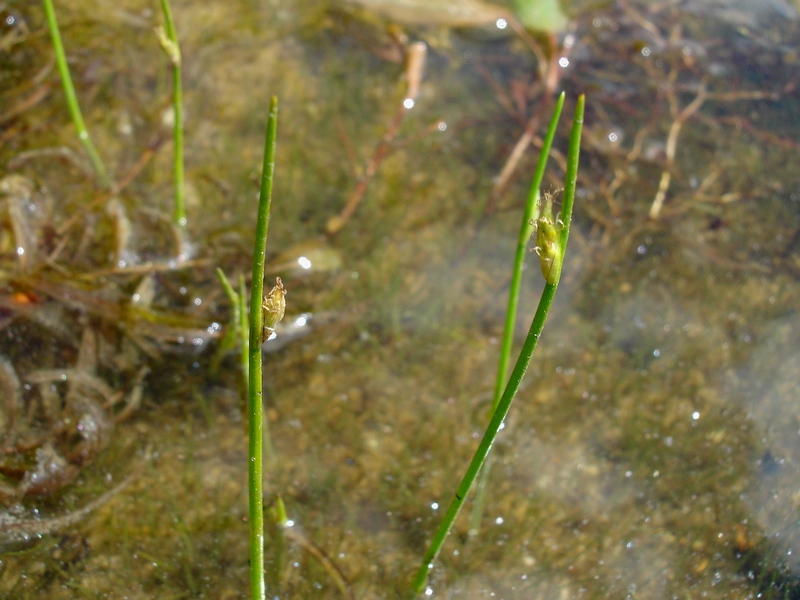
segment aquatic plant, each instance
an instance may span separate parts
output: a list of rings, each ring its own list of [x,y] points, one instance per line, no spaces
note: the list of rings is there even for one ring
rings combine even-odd
[[[557,100],[539,155],[521,220],[511,277],[503,331],[498,361],[498,365],[489,418],[493,415],[502,397],[506,384],[511,356],[520,290],[525,259],[528,253],[530,236],[537,235],[537,245],[536,249],[540,254],[543,243],[538,238],[546,226],[542,228],[539,210],[541,195],[541,188],[547,162],[563,107],[566,94],[562,93]],[[470,530],[477,532],[480,516],[483,510],[488,479],[491,468],[491,462],[487,462],[483,465],[476,487],[475,500],[470,521]]]
[[[222,273],[218,272],[234,310],[234,320],[242,337],[242,357],[247,357],[248,418],[249,422],[248,467],[251,593],[253,598],[264,598],[266,593],[264,578],[263,457],[266,432],[262,411],[262,344],[283,313],[285,291],[279,278],[270,294],[264,294],[264,265],[275,161],[275,140],[277,128],[277,100],[273,97],[267,126],[253,262],[250,301],[251,312],[248,325],[244,286],[240,279],[240,292],[235,292]],[[558,102],[532,186],[520,233],[512,294],[515,303],[524,258],[531,232],[535,227],[537,248],[546,284],[529,333],[505,391],[496,395],[494,412],[490,424],[442,524],[425,556],[413,587],[417,592],[424,586],[428,572],[484,461],[506,415],[540,336],[559,281],[568,235],[574,194],[584,97],[579,98],[571,139],[562,220],[554,219],[551,198],[541,199],[539,191],[547,157],[564,100],[563,93]],[[180,54],[168,2],[161,0],[167,27],[161,35],[161,42],[173,65],[175,120],[174,136],[175,144],[175,224],[185,226],[185,210],[183,204],[182,120],[180,112]],[[509,333],[509,345],[501,356],[503,379],[509,362],[511,337]],[[515,310],[510,310],[510,322],[513,326]]]
[[[508,382],[481,441],[427,550],[412,583],[414,593],[421,593],[427,581],[428,574],[486,459],[508,412],[540,338],[559,283],[560,274],[569,234],[576,183],[585,98],[582,94],[577,101],[570,137],[564,185],[564,195],[560,225],[556,226],[552,218],[552,198],[547,198],[537,221],[537,243],[545,243],[545,248],[538,246],[538,254],[545,259],[541,261],[542,273],[546,282],[528,333]]]
[[[105,166],[94,145],[85,124],[80,108],[68,66],[52,0],[43,0],[44,7],[51,36],[58,69],[70,114],[80,142],[83,146],[91,162],[97,176],[103,186],[109,188],[111,187],[111,180],[108,175]]]
[[[59,223],[58,207],[45,189],[37,186],[34,179],[13,172],[0,179],[0,199],[9,217],[0,224],[0,246],[16,265],[0,263],[0,308],[7,339],[12,340],[33,323],[34,333],[27,329],[25,346],[9,345],[3,349],[9,356],[0,358],[0,383],[3,463],[0,467],[0,495],[5,500],[53,496],[75,482],[82,471],[110,446],[116,427],[140,408],[145,380],[151,369],[135,359],[158,356],[166,344],[202,346],[217,333],[207,322],[153,307],[157,271],[177,269],[175,264],[146,262],[153,255],[181,255],[182,237],[175,227],[155,211],[142,211],[137,221],[117,195],[130,180],[125,177],[113,183],[91,139],[80,111],[52,1],[43,1],[52,46],[73,124],[93,166],[95,178],[107,189],[77,210],[63,209],[67,217]],[[53,518],[39,527],[16,519],[4,519],[0,527],[0,546],[21,532],[37,533],[36,540],[47,533],[60,531],[94,509],[90,508]],[[132,361],[126,365],[115,364],[109,351],[123,340],[133,342]],[[134,288],[108,279],[116,274],[140,279]],[[132,243],[138,229],[146,231],[135,251]],[[97,507],[111,497],[106,495],[86,506]],[[64,317],[80,312],[79,324]],[[43,328],[45,342],[36,334]],[[70,151],[61,153],[75,162]],[[47,149],[29,153],[47,155]]]
[[[277,98],[273,96],[270,106],[269,117],[266,130],[264,155],[253,257],[251,288],[249,343],[248,410],[249,435],[248,456],[248,474],[250,545],[251,593],[253,599],[265,597],[264,565],[263,478],[263,409],[262,396],[263,392],[262,359],[263,328],[274,326],[282,317],[284,303],[282,286],[278,285],[279,291],[270,293],[268,298],[263,298],[265,253],[270,214],[274,171],[278,108]],[[268,306],[265,315],[257,307],[262,307],[262,303]]]
[[[263,479],[263,459],[265,438],[262,396],[262,358],[261,345],[272,332],[274,327],[283,317],[285,291],[279,278],[270,293],[264,296],[263,291],[265,252],[271,202],[278,106],[277,99],[273,96],[266,130],[264,158],[253,260],[250,307],[254,308],[248,320],[244,283],[240,278],[240,293],[235,292],[222,271],[218,269],[217,274],[233,307],[234,324],[233,331],[239,333],[248,401],[249,440],[248,455],[249,474],[248,478],[250,538],[251,591],[253,598],[265,598],[264,567]],[[175,27],[168,0],[160,0],[166,26],[157,30],[161,45],[173,65],[173,124],[175,205],[173,219],[175,225],[182,227],[186,224],[184,184],[181,72],[181,59]],[[58,65],[70,112],[80,140],[89,156],[98,177],[106,188],[113,186],[103,163],[91,141],[79,108],[51,0],[43,0]],[[123,239],[117,239],[118,256],[125,244]],[[125,210],[117,202],[117,215]]]
[[[173,117],[174,197],[174,209],[173,218],[175,225],[182,227],[186,225],[185,198],[184,166],[183,124],[182,75],[182,59],[175,26],[169,2],[168,0],[161,0],[161,6],[165,21],[165,26],[155,29],[161,45],[172,65],[173,77]]]

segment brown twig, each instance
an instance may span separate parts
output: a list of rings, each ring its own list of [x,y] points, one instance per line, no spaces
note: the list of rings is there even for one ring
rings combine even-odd
[[[740,116],[734,117],[723,117],[719,119],[722,123],[730,124],[737,128],[743,130],[762,141],[770,144],[790,150],[796,151],[800,148],[800,144],[795,140],[788,138],[757,128],[752,122],[745,118]]]
[[[340,592],[342,596],[350,600],[355,600],[355,595],[344,574],[335,562],[318,546],[294,526],[287,526],[283,528],[284,534],[288,540],[298,545],[316,559],[333,580]]]
[[[418,92],[424,69],[424,65],[428,47],[422,42],[416,42],[406,47],[406,64],[405,73],[407,81],[407,93],[394,117],[387,128],[383,136],[366,165],[363,173],[356,187],[347,199],[344,207],[339,214],[332,217],[327,222],[326,229],[329,235],[335,235],[344,227],[360,205],[370,181],[383,161],[390,152],[391,148],[391,143],[397,135],[405,115],[413,105]]]
[[[484,218],[494,212],[500,199],[508,186],[512,177],[529,146],[537,140],[536,133],[541,123],[541,115],[546,114],[551,95],[543,94],[540,99],[540,106],[529,119],[523,131],[493,184],[489,199],[484,210]],[[562,166],[565,167],[565,160]]]
[[[619,5],[626,14],[636,23],[641,27],[650,33],[659,41],[663,43],[666,43],[662,33],[652,22],[648,20],[632,7],[629,4],[628,0],[618,0]]]
[[[682,110],[678,112],[676,99],[672,85],[677,75],[677,71],[673,71],[670,75],[670,82],[671,86],[669,95],[670,111],[674,119],[668,133],[665,150],[667,164],[662,173],[658,188],[649,212],[649,217],[654,220],[659,217],[671,180],[671,171],[674,164],[678,136],[684,124],[702,105],[706,98],[706,88],[705,81],[702,82],[695,98]]]
[[[44,83],[37,88],[33,93],[24,100],[8,109],[4,114],[0,115],[0,124],[6,123],[39,103],[47,97],[52,90],[53,86],[51,83]]]

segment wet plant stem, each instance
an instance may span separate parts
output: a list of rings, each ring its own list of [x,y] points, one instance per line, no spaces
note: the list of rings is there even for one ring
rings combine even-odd
[[[251,288],[249,342],[248,415],[249,423],[248,474],[250,539],[251,599],[264,600],[266,595],[264,571],[263,467],[263,447],[264,441],[262,355],[261,343],[262,329],[262,313],[261,309],[264,284],[265,253],[269,221],[275,161],[275,146],[277,127],[278,107],[277,98],[272,96],[266,132],[263,167],[255,237]]]
[[[529,330],[507,384],[483,437],[449,506],[441,523],[432,540],[412,583],[413,594],[420,594],[426,584],[429,571],[441,548],[496,438],[526,371],[543,329],[558,286],[559,280],[557,276],[553,281],[546,283],[542,292],[537,309]],[[572,209],[576,185],[580,143],[585,100],[582,94],[577,100],[570,137],[564,186],[564,195],[561,216],[563,224],[559,231],[558,260],[563,260],[569,233]]]
[[[69,111],[80,142],[83,146],[92,164],[94,170],[101,184],[107,188],[111,188],[112,184],[104,165],[91,139],[82,115],[68,66],[52,0],[42,0],[51,37],[57,65]]]
[[[174,119],[173,130],[174,160],[174,206],[173,221],[176,226],[183,228],[186,224],[184,170],[183,116],[182,105],[182,62],[180,49],[174,22],[168,0],[160,0],[165,22],[164,28],[158,28],[156,31],[163,49],[172,64],[173,80],[173,115]]]
[[[506,382],[511,356],[520,288],[525,260],[529,253],[529,245],[539,205],[541,187],[548,158],[565,99],[563,91],[558,98],[545,136],[529,190],[528,196],[521,221],[510,286],[503,334],[490,416],[494,414],[502,396]],[[482,468],[476,490],[474,505],[470,521],[470,532],[477,532],[485,497],[485,492],[491,465],[490,460]]]

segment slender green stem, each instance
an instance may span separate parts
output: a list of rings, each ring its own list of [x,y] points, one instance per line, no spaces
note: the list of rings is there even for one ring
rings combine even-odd
[[[237,330],[237,334],[239,333],[238,328],[240,322],[239,317],[239,296],[232,286],[221,268],[217,267],[216,272],[218,278],[228,299],[231,304],[233,315],[232,321],[233,325]]]
[[[558,99],[543,143],[529,191],[521,223],[509,291],[509,296],[499,362],[492,406],[493,414],[502,395],[506,380],[512,347],[519,293],[525,259],[529,252],[530,239],[533,231],[533,224],[540,196],[540,191],[548,158],[565,99],[565,93],[562,92]]]
[[[278,107],[277,98],[272,96],[266,132],[263,168],[254,249],[250,307],[249,364],[248,408],[249,424],[249,472],[248,476],[250,533],[251,597],[255,600],[264,600],[266,593],[264,575],[263,469],[263,454],[262,359],[261,338],[262,320],[261,307],[264,284],[264,267],[275,161],[275,144],[277,128]]]
[[[165,21],[165,32],[159,32],[160,41],[173,67],[173,105],[174,121],[173,132],[174,154],[174,209],[173,220],[176,226],[182,227],[186,225],[184,170],[183,116],[182,105],[182,60],[175,26],[168,0],[160,0]]]
[[[282,588],[286,571],[285,567],[287,563],[287,539],[286,530],[289,525],[288,515],[282,497],[278,494],[273,505],[267,512],[275,526],[275,535],[270,544],[272,557],[267,571],[268,583],[274,586],[278,589]],[[273,597],[278,598],[277,593]]]
[[[102,185],[107,188],[111,188],[111,182],[104,165],[92,142],[81,112],[77,97],[68,66],[52,0],[43,0],[43,4],[55,54],[57,66],[59,72],[69,111],[80,142],[83,146]]]
[[[581,137],[585,105],[585,95],[581,94],[578,98],[575,109],[574,117],[570,135],[567,159],[567,166],[565,176],[563,202],[561,212],[561,217],[563,224],[561,231],[561,246],[562,260],[565,251],[571,225],[572,211],[576,188]]]
[[[508,382],[484,435],[468,467],[440,525],[434,536],[412,583],[412,588],[415,593],[420,593],[426,584],[428,573],[459,513],[474,481],[488,455],[503,422],[506,417],[542,332],[558,286],[558,279],[553,283],[546,283],[530,328]],[[581,94],[576,106],[570,140],[565,181],[565,197],[562,209],[562,218],[565,224],[564,230],[568,236],[574,197],[584,105],[584,98]],[[561,254],[565,252],[567,237],[562,235]]]
[[[249,336],[249,328],[242,329],[241,326],[239,294],[234,289],[221,268],[217,267],[216,272],[217,276],[230,303],[232,311],[231,324],[229,329],[233,332],[234,336],[233,342],[236,343],[243,339],[244,333]]]
[[[506,315],[490,416],[494,413],[501,398],[506,382],[511,356],[522,275],[525,260],[529,253],[529,246],[539,201],[541,187],[547,162],[565,99],[565,93],[562,92],[557,101],[542,146],[531,183],[521,222],[510,284]],[[491,464],[490,460],[482,469],[476,489],[475,498],[470,523],[470,532],[477,531],[483,508]]]
[[[226,350],[231,349],[238,341],[241,348],[240,354],[244,395],[247,395],[248,386],[249,354],[249,331],[246,292],[244,278],[241,274],[239,280],[239,293],[236,292],[220,267],[215,270],[219,280],[231,304],[232,314],[230,326],[233,332],[231,346],[227,346]]]
[[[417,593],[421,592],[426,582],[428,573],[446,538],[492,445],[509,410],[542,332],[546,318],[554,297],[558,285],[546,284],[543,291],[530,329],[521,349],[520,354],[510,376],[508,383],[483,437],[477,449],[438,529],[425,555],[413,582],[413,590]]]

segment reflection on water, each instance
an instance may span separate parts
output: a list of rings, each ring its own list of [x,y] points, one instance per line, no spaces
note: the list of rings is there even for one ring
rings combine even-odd
[[[23,400],[3,403],[3,449],[21,449],[8,440],[10,409],[34,456],[36,431],[58,440],[60,397],[29,379],[37,371],[77,364],[82,330],[97,337],[95,378],[110,391],[95,402],[118,420],[111,443],[55,494],[37,500],[13,490],[29,465],[2,463],[2,485],[12,489],[5,513],[53,517],[86,505],[141,462],[144,473],[83,523],[23,553],[0,556],[0,595],[18,598],[85,594],[136,597],[245,598],[247,586],[246,464],[236,351],[214,356],[218,327],[230,314],[213,269],[221,265],[232,281],[247,273],[267,98],[281,96],[276,193],[268,248],[286,286],[289,314],[314,314],[313,328],[266,356],[265,395],[275,457],[265,486],[270,501],[280,494],[306,545],[268,533],[268,582],[277,597],[339,597],[340,589],[310,548],[322,550],[337,565],[357,598],[400,598],[481,434],[492,389],[511,258],[534,151],[509,164],[527,127],[534,147],[549,109],[548,86],[588,95],[586,130],[572,240],[551,320],[495,451],[489,490],[477,533],[462,514],[431,576],[434,597],[575,598],[800,597],[797,520],[800,443],[798,332],[796,324],[800,232],[797,9],[787,2],[618,2],[578,9],[568,32],[558,38],[547,84],[534,55],[515,35],[487,35],[454,23],[388,22],[385,16],[288,2],[177,3],[173,8],[185,58],[187,170],[192,192],[187,237],[195,251],[192,262],[173,263],[176,239],[168,224],[171,167],[168,132],[161,128],[170,75],[151,30],[159,18],[150,2],[131,0],[123,6],[58,7],[65,41],[91,133],[118,180],[133,172],[129,185],[113,199],[96,191],[72,153],[27,151],[75,145],[38,8],[14,1],[3,5],[0,175],[25,182],[34,204],[6,193],[0,200],[0,355]],[[381,57],[401,57],[407,39],[429,43],[428,63],[416,102],[381,149],[407,88],[402,65]],[[541,283],[534,255],[523,288],[520,336],[526,330]],[[360,184],[362,200],[340,233],[325,240],[326,225]],[[35,251],[27,264],[15,254],[15,226]],[[562,157],[555,155],[546,187],[559,188]],[[127,397],[145,378],[140,407],[112,399]],[[117,259],[135,243],[138,264],[120,266]],[[28,218],[18,207],[47,206],[45,218]],[[297,269],[297,257],[312,254],[319,267]],[[128,301],[146,287],[148,302]],[[206,343],[187,350],[197,331]],[[564,128],[555,145],[565,152]]]

